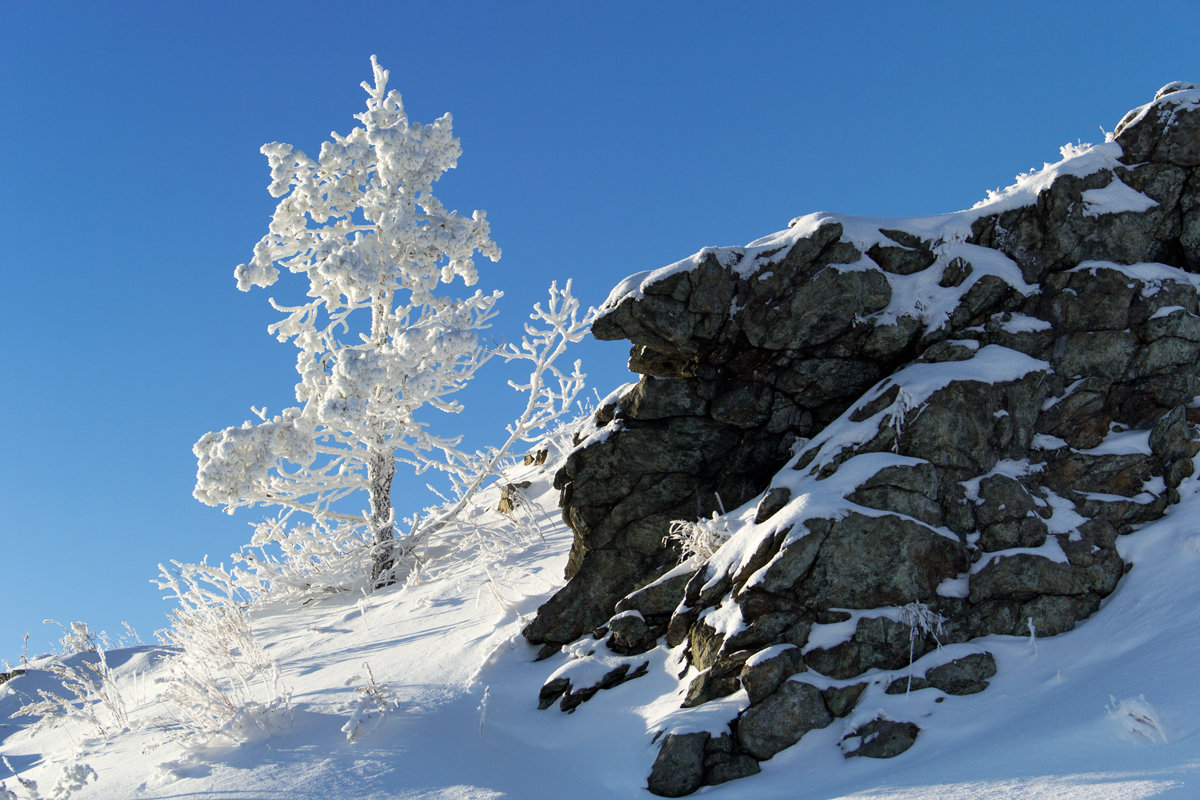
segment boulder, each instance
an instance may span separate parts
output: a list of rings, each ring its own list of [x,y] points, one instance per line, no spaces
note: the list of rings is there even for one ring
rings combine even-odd
[[[863,757],[876,758],[890,758],[896,756],[910,748],[915,742],[920,728],[911,722],[900,722],[884,719],[876,719],[860,727],[841,741],[845,758]]]
[[[692,793],[703,784],[705,745],[710,735],[706,733],[688,733],[684,734],[669,734],[664,737],[648,778],[647,787],[652,794],[665,797],[679,797]]]
[[[775,692],[749,708],[739,716],[737,727],[737,741],[741,748],[758,760],[765,760],[798,741],[807,731],[828,726],[834,719],[825,704],[820,690],[811,684],[786,680]]]

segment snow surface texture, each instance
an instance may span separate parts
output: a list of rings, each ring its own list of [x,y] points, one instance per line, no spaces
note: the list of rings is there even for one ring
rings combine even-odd
[[[260,607],[251,616],[256,640],[281,668],[281,682],[291,693],[291,712],[252,726],[239,746],[195,748],[173,738],[156,698],[164,668],[162,648],[145,646],[112,651],[107,658],[129,712],[128,730],[104,740],[81,719],[36,732],[11,713],[39,688],[54,689],[44,658],[30,661],[29,672],[0,685],[0,750],[19,773],[48,791],[66,765],[87,764],[99,775],[71,797],[100,799],[219,797],[223,800],[387,798],[457,800],[561,798],[566,791],[579,800],[640,796],[653,754],[652,733],[681,713],[677,703],[658,699],[674,683],[671,658],[652,657],[648,676],[607,691],[609,696],[570,715],[536,710],[534,699],[547,671],[529,665],[535,649],[518,635],[528,616],[558,584],[571,535],[558,518],[552,464],[515,468],[504,481],[527,481],[519,524],[495,511],[499,490],[486,491],[463,517],[493,537],[487,557],[470,550],[434,562],[424,583],[378,591],[367,600],[336,595],[305,605]],[[1120,540],[1121,555],[1136,565],[1101,611],[1072,632],[1049,639],[997,637],[954,647],[994,652],[1000,668],[987,692],[937,705],[929,692],[866,698],[863,703],[914,719],[935,718],[912,749],[891,760],[844,759],[836,744],[846,732],[837,724],[811,733],[764,765],[762,774],[704,791],[707,796],[795,798],[800,774],[805,798],[1080,798],[1191,798],[1200,793],[1200,698],[1193,686],[1200,631],[1191,621],[1200,602],[1200,538],[1192,521],[1200,511],[1200,483],[1190,478],[1182,487],[1184,498],[1164,519]],[[383,688],[391,707],[367,711],[352,742],[343,729],[362,707],[362,689],[372,682]],[[698,709],[723,726],[731,712],[711,702]],[[450,547],[469,531],[445,529],[434,546]],[[6,773],[5,787],[24,798],[23,789]]]

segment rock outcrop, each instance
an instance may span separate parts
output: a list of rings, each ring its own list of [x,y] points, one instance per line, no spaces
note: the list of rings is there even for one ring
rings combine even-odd
[[[1096,612],[1128,568],[1116,550],[1117,538],[1162,515],[1193,468],[1200,359],[1200,89],[1176,82],[1120,122],[1111,141],[1093,148],[1064,148],[1064,158],[967,211],[933,218],[878,220],[816,214],[794,220],[789,229],[741,248],[707,249],[676,265],[630,278],[615,290],[593,330],[597,338],[631,340],[630,366],[643,377],[597,410],[594,428],[557,475],[565,518],[576,534],[564,585],[524,632],[549,657],[572,642],[542,693],[541,704],[573,709],[597,691],[645,673],[650,651],[670,648],[681,673],[681,706],[701,710],[718,699],[731,714],[725,733],[678,724],[663,734],[649,780],[650,791],[672,797],[745,775],[808,732],[845,717],[845,756],[891,757],[918,741],[914,722],[856,715],[864,695],[922,691],[961,695],[985,690],[998,665],[974,640],[989,634],[1054,636]]]

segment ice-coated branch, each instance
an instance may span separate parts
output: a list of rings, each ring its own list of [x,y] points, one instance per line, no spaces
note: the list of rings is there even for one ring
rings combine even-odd
[[[317,159],[288,144],[272,143],[262,146],[270,169],[269,194],[279,199],[267,232],[254,247],[251,259],[234,270],[239,290],[270,286],[285,272],[307,278],[307,300],[296,304],[270,303],[282,318],[268,327],[270,334],[297,347],[296,406],[275,417],[204,435],[193,449],[198,459],[196,499],[228,509],[269,504],[310,516],[316,525],[358,525],[372,535],[377,556],[373,572],[377,580],[389,570],[393,520],[390,487],[397,462],[412,464],[416,470],[443,469],[464,459],[456,438],[433,435],[416,415],[426,409],[455,414],[461,408],[452,396],[466,386],[492,354],[480,342],[480,332],[489,327],[500,292],[453,296],[440,289],[460,278],[468,286],[476,283],[475,254],[497,261],[500,254],[483,211],[464,216],[446,209],[433,193],[433,183],[456,164],[462,152],[448,113],[429,125],[409,121],[399,92],[387,89],[389,73],[372,57],[373,84],[364,83],[367,110],[355,116],[361,125],[322,144]]]
[[[454,505],[437,519],[435,526],[439,528],[456,517],[479,488],[496,470],[511,448],[521,441],[532,441],[535,433],[542,430],[569,410],[583,386],[585,377],[576,359],[571,375],[565,375],[555,366],[555,362],[571,344],[579,342],[589,331],[597,313],[592,307],[580,318],[578,301],[571,293],[570,279],[560,291],[556,282],[551,284],[549,301],[545,310],[537,302],[530,316],[532,322],[525,325],[525,334],[519,347],[511,343],[496,354],[507,361],[529,361],[533,366],[526,384],[509,381],[510,386],[529,395],[526,407],[515,422],[507,426],[508,438],[500,447],[491,452],[481,468],[476,470]],[[547,376],[554,377],[558,389],[549,384]]]

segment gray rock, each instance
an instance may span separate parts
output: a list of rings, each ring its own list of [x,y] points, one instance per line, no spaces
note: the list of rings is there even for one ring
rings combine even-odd
[[[1123,271],[1104,267],[1097,267],[1092,269],[1072,271],[1054,274],[1046,279],[1043,292],[1039,299],[1039,316],[1049,321],[1055,330],[1068,332],[1123,331],[1130,326],[1130,310],[1142,287],[1139,281],[1132,279]]]
[[[580,571],[592,580],[570,581],[541,607],[537,616],[523,631],[523,635],[533,643],[565,644],[575,640],[609,617],[616,602],[638,586],[644,573],[616,550],[597,550],[584,554]]]
[[[755,519],[756,525],[764,522],[787,505],[791,498],[791,490],[785,487],[776,487],[769,490],[765,493],[756,510]]]
[[[1091,492],[1131,497],[1143,493],[1145,482],[1154,474],[1154,464],[1151,456],[1136,453],[1124,454],[1090,454],[1078,452],[1071,452],[1054,459],[1043,472],[1042,480],[1047,487],[1061,495],[1069,496],[1074,492]]]
[[[937,473],[932,464],[923,463],[918,465],[885,467],[858,487],[846,498],[852,502],[872,508],[904,514],[932,526],[941,526],[944,522],[944,513],[938,497],[939,483]]]
[[[543,448],[534,452],[526,454],[522,459],[524,466],[544,466],[549,455],[549,449]]]
[[[710,666],[690,683],[681,707],[688,708],[697,706],[714,699],[732,694],[741,688],[738,675],[742,672],[744,664],[751,654],[747,649],[731,653],[717,652],[712,658]]]
[[[893,515],[871,517],[851,511],[834,523],[821,543],[810,572],[804,579],[793,584],[792,592],[806,604],[829,608],[873,608],[934,599],[939,582],[967,570],[967,553],[962,544],[918,522]]]
[[[778,549],[778,554],[769,563],[759,582],[759,586],[765,591],[780,594],[785,593],[798,584],[809,573],[832,526],[832,522],[828,520],[805,520],[804,525],[809,533]],[[739,576],[743,583],[750,575]]]
[[[827,707],[835,717],[844,717],[851,712],[869,684],[862,682],[841,687],[832,687],[822,690],[822,695]]]
[[[708,785],[716,785],[761,772],[758,760],[738,750],[736,743],[730,734],[724,734],[718,737],[711,737],[706,744],[704,764],[705,776],[704,782]]]
[[[633,655],[645,652],[653,648],[657,639],[655,631],[651,629],[642,615],[635,611],[621,612],[608,622],[609,634],[606,644],[610,650],[623,655]]]
[[[900,246],[884,246],[876,244],[867,250],[866,255],[878,264],[885,272],[902,275],[910,275],[928,268],[935,260],[934,254],[926,247],[915,248]]]
[[[1163,338],[1175,338],[1193,342],[1200,342],[1200,317],[1184,308],[1180,308],[1170,311],[1162,316],[1151,317],[1138,327],[1139,339],[1145,342],[1151,342]],[[1166,308],[1169,304],[1163,303],[1158,308]]]
[[[741,684],[746,690],[751,703],[757,703],[776,691],[784,680],[806,669],[799,647],[790,647],[771,657],[750,665],[743,666],[740,676]]]
[[[1138,380],[1161,374],[1172,374],[1183,368],[1194,365],[1200,355],[1200,343],[1183,338],[1164,337],[1147,343],[1131,358],[1123,376],[1127,380]]]
[[[673,575],[663,577],[650,584],[631,593],[619,601],[614,609],[619,612],[630,610],[636,610],[648,621],[665,619],[676,609],[683,598],[686,586],[695,574],[696,570],[682,570]]]
[[[920,728],[911,722],[899,722],[883,719],[876,719],[862,726],[841,741],[845,758],[863,757],[878,758],[889,758],[897,756],[911,747],[915,742]]]
[[[1096,376],[1112,379],[1120,379],[1125,375],[1139,349],[1140,344],[1136,335],[1127,330],[1101,330],[1089,332],[1076,332],[1059,339],[1052,357],[1052,362],[1056,371],[1065,378],[1077,378],[1081,376]]]
[[[541,608],[525,634],[547,653],[603,624],[610,649],[634,654],[666,637],[700,673],[685,690],[685,705],[697,706],[745,688],[751,703],[723,737],[665,739],[650,782],[669,794],[757,772],[758,762],[855,707],[873,669],[900,672],[936,647],[992,634],[1049,636],[1067,631],[1098,609],[1126,571],[1115,540],[1160,516],[1176,501],[1198,450],[1187,414],[1200,389],[1200,293],[1184,271],[1200,272],[1200,100],[1194,87],[1175,84],[1117,128],[1123,163],[1087,175],[1061,174],[1028,205],[974,218],[966,245],[998,251],[1017,265],[1026,284],[1020,288],[980,267],[1004,260],[953,242],[932,242],[921,226],[880,230],[884,239],[862,251],[832,219],[777,250],[733,248],[705,250],[692,268],[666,274],[608,308],[592,328],[597,338],[630,340],[630,364],[643,380],[594,415],[600,434],[578,444],[554,479],[575,537],[565,573],[570,581]],[[736,562],[674,572],[680,549],[664,538],[673,520],[696,520],[753,502],[754,525]],[[934,687],[950,695],[983,691],[996,669],[990,654],[978,653],[913,675],[911,689]],[[890,757],[913,744],[916,725],[879,719],[860,728],[846,745],[848,756]],[[971,365],[980,348],[997,345],[1044,363],[1019,379],[994,380]],[[850,640],[805,652],[812,627],[850,618],[842,609],[892,608],[892,612],[859,620]],[[1120,185],[1155,201],[1147,210],[1096,213],[1084,193]],[[934,319],[891,287],[924,270],[923,285],[957,304]],[[911,364],[915,375],[953,374],[915,404],[881,382]],[[838,474],[859,454],[904,455],[849,488]],[[795,500],[797,482],[828,480],[847,496],[810,507]],[[549,682],[538,703],[576,705],[600,688]],[[1107,452],[1099,447],[1112,432],[1149,431],[1150,452]],[[1051,534],[1045,519],[1064,504],[1082,520],[1075,531]],[[891,620],[901,608],[939,615],[937,632]],[[721,603],[741,617],[741,624],[721,634],[704,620]],[[806,667],[843,685],[821,690],[790,678]],[[859,425],[849,439],[827,443],[821,433],[836,420]],[[746,668],[750,655],[777,644],[790,646]],[[1057,544],[1066,560],[1020,551]],[[633,662],[608,682],[634,676]],[[887,689],[908,691],[907,677]]]
[[[628,365],[630,371],[649,376],[668,378],[684,378],[695,377],[699,363],[697,353],[684,354],[661,350],[645,345],[634,345],[631,349]],[[605,420],[600,424],[606,424],[610,420]]]
[[[1037,421],[1037,432],[1064,439],[1070,447],[1082,450],[1097,447],[1109,433],[1112,421],[1108,408],[1109,393],[1112,386],[1112,380],[1094,377],[1089,377],[1077,382],[1065,396],[1055,400],[1052,406],[1043,409]]]
[[[936,647],[938,641],[923,634],[912,636],[912,630],[906,625],[886,617],[870,617],[859,620],[853,636],[848,640],[828,648],[815,648],[805,653],[805,662],[812,670],[838,680],[851,679],[872,669],[895,670],[908,666],[912,659],[918,658]]]
[[[707,670],[715,663],[724,643],[724,637],[703,621],[701,622],[690,625],[688,640],[690,662],[699,669]]]
[[[743,617],[748,619],[748,623],[744,629],[730,636],[725,641],[724,648],[728,653],[740,650],[756,650],[762,647],[788,640],[787,632],[799,625],[807,636],[807,623],[803,622],[795,612],[786,610],[762,612],[758,609],[747,608],[746,595],[742,594]]]
[[[1030,373],[1019,380],[990,384],[969,380],[956,380],[933,394],[922,407],[908,412],[893,447],[900,454],[921,458],[940,468],[966,474],[985,474],[1002,458],[1021,458],[1028,454],[1038,416],[1048,391],[1046,374],[1039,371]]]
[[[1171,238],[1177,219],[1171,212],[1172,203],[1160,204],[1145,211],[1089,216],[1082,196],[1085,191],[1106,188],[1114,179],[1114,172],[1104,170],[1085,176],[1063,176],[1042,192],[1037,204],[1007,211],[998,216],[978,220],[973,229],[979,243],[1000,249],[1016,261],[1028,281],[1040,281],[1051,273],[1066,270],[1088,260],[1134,263],[1157,260],[1164,252],[1162,242]],[[1154,164],[1121,173],[1121,180],[1145,186],[1154,181],[1142,182],[1136,173],[1158,169]]]
[[[677,416],[699,416],[705,413],[707,406],[707,400],[699,395],[699,388],[695,379],[675,378],[657,378],[645,375],[631,391],[622,396],[620,403],[620,409],[625,416],[646,420],[660,419]]]
[[[997,671],[995,660],[991,653],[984,652],[969,655],[928,670],[925,675],[926,680],[934,687],[948,694],[955,695],[966,695],[981,692],[988,686],[988,679],[994,676]]]
[[[970,601],[977,604],[986,600],[1005,598],[1027,600],[1043,594],[1062,595],[1078,595],[1088,592],[1088,586],[1082,575],[1069,564],[1054,561],[1039,555],[1021,553],[1014,555],[994,558],[989,564],[972,576],[970,584]]]
[[[1149,493],[1143,493],[1136,499],[1122,497],[1118,495],[1074,495],[1076,512],[1095,522],[1103,522],[1113,525],[1121,533],[1129,533],[1136,525],[1156,519],[1161,516],[1168,502],[1166,495],[1155,497],[1148,501]]]
[[[709,737],[709,733],[690,733],[686,734],[667,734],[663,740],[647,781],[647,790],[656,795],[666,797],[679,797],[692,793],[702,785],[704,777],[704,749]]]
[[[539,693],[538,708],[543,710],[548,708],[556,702],[571,689],[571,682],[566,678],[561,677],[549,681],[541,687]]]
[[[1192,167],[1200,165],[1200,109],[1187,101],[1194,100],[1195,84],[1176,81],[1163,87],[1149,106],[1129,112],[1115,128],[1114,138],[1123,148],[1123,160],[1130,164],[1150,161],[1166,162]]]
[[[1176,490],[1180,485],[1184,479],[1192,475],[1194,471],[1194,462],[1190,459],[1182,459],[1169,463],[1164,470],[1164,481],[1170,490]]]
[[[752,347],[775,351],[793,349],[802,343],[809,345],[823,344],[843,335],[853,327],[857,319],[886,307],[891,298],[891,286],[881,272],[838,269],[835,264],[824,268],[806,283],[786,296],[765,299],[762,305],[747,309],[743,317],[743,332]]]
[[[714,421],[740,428],[756,428],[764,425],[770,417],[773,397],[773,392],[767,387],[749,382],[739,382],[723,387],[722,391],[712,402],[711,416]]]
[[[928,347],[920,357],[921,362],[934,363],[942,363],[954,361],[964,361],[974,357],[978,343],[973,340],[947,340],[934,343]]]
[[[948,262],[943,270],[942,276],[939,281],[939,286],[946,288],[950,288],[960,286],[964,281],[973,271],[973,266],[961,257],[955,257]]]
[[[980,502],[976,514],[980,535],[979,546],[986,551],[995,551],[1018,547],[1027,548],[1040,547],[1045,541],[1048,529],[1037,513],[1038,506],[1023,485],[1012,478],[1001,475],[995,475],[984,479],[980,485]]]
[[[807,731],[825,727],[833,721],[833,717],[825,705],[820,690],[810,684],[786,680],[776,692],[744,711],[738,719],[737,738],[739,746],[757,759],[765,760],[798,741]]]
[[[737,677],[722,673],[711,667],[693,679],[689,685],[683,701],[680,705],[681,708],[693,708],[715,699],[728,696],[739,690],[740,686]]]
[[[706,772],[705,783],[709,785],[718,785],[730,781],[758,774],[762,771],[757,759],[745,754],[734,754],[727,757],[714,759],[710,762],[706,760]]]

